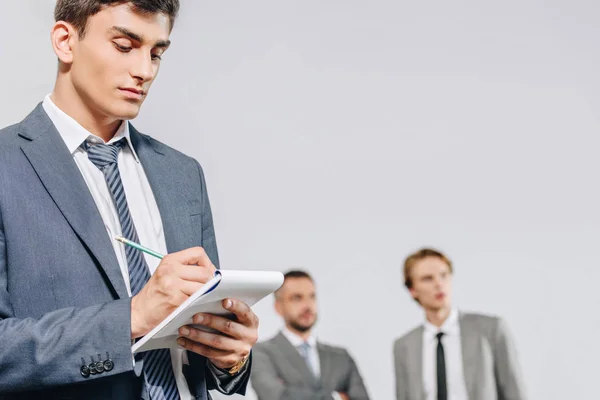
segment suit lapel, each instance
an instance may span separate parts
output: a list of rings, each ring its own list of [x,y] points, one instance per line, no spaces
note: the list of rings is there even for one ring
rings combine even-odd
[[[189,200],[193,197],[186,192],[188,176],[182,176],[182,169],[175,164],[176,160],[160,152],[149,138],[139,133],[130,125],[130,134],[131,140],[142,165],[153,192],[160,213],[168,252],[170,253],[182,250],[187,248],[202,245],[198,241],[193,229],[190,216],[191,210]]]
[[[332,354],[327,350],[325,346],[317,342],[317,348],[319,357],[320,371],[320,379],[322,383],[330,382],[330,377],[331,379],[330,373],[332,370]],[[326,388],[330,386],[325,385]]]
[[[96,260],[98,265],[110,283],[115,295],[121,298],[128,297],[127,290],[108,234],[93,198],[72,156],[69,152],[63,140],[40,104],[20,126],[20,136],[29,140],[20,147],[36,172],[43,185],[74,231]]]
[[[472,396],[472,392],[475,381],[475,375],[477,371],[477,359],[479,351],[480,339],[479,335],[470,322],[461,315],[459,320],[461,336],[461,344],[463,363],[463,370],[467,392]]]
[[[425,393],[423,383],[423,326],[420,329],[416,330],[409,346],[407,346],[408,350],[407,359],[409,367],[408,371],[409,373],[409,382],[415,383],[409,386],[414,390],[410,398],[424,399]]]
[[[316,380],[305,361],[294,346],[290,343],[284,335],[280,332],[274,339],[277,346],[283,354],[285,359],[300,375],[305,383],[313,387],[316,383]]]

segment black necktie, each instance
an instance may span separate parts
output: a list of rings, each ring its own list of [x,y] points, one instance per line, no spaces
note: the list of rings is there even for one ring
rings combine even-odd
[[[436,336],[438,341],[437,346],[437,357],[436,355],[437,363],[437,400],[447,400],[446,372],[444,350],[443,345],[441,340],[444,333],[440,331]]]

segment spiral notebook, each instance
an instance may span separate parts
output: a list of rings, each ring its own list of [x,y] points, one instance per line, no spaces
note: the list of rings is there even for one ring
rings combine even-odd
[[[222,307],[223,299],[230,298],[240,300],[252,307],[259,301],[279,288],[283,283],[283,273],[275,271],[252,271],[218,270],[213,278],[205,284],[176,309],[156,327],[133,345],[131,350],[135,353],[161,348],[182,348],[175,342],[179,336],[179,328],[185,325],[193,325],[192,316],[198,313],[207,313],[232,318],[233,314]]]

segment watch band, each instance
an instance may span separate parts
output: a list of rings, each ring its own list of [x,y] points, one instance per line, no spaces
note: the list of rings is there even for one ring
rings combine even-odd
[[[227,370],[230,375],[234,375],[236,374],[243,368],[247,361],[249,357],[249,354],[246,356],[241,360],[237,362],[234,366]]]

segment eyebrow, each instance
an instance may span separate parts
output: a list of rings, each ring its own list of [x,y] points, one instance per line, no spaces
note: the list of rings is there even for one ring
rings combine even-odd
[[[142,43],[145,41],[145,38],[141,35],[135,33],[123,27],[113,26],[109,31],[115,31],[120,33],[135,41]],[[171,42],[170,40],[158,40],[153,47],[166,48],[170,46]]]

